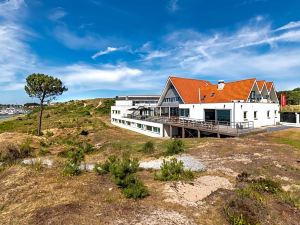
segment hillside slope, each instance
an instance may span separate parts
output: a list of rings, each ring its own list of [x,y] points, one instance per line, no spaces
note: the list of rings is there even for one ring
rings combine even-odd
[[[183,139],[184,154],[206,165],[206,171],[194,172],[194,180],[170,181],[162,181],[155,179],[155,170],[138,170],[136,176],[146,185],[150,195],[142,199],[136,200],[126,198],[121,189],[115,183],[112,173],[100,175],[92,171],[82,170],[78,176],[67,176],[63,173],[69,154],[77,149],[84,149],[84,162],[86,166],[105,161],[108,157],[115,155],[121,159],[123,154],[142,161],[154,160],[164,156],[172,141],[165,139],[147,137],[127,130],[112,126],[108,115],[112,99],[97,99],[85,101],[74,101],[47,107],[44,114],[43,136],[39,137],[35,136],[37,112],[21,118],[0,123],[0,187],[0,224],[173,224],[280,224],[297,224],[300,219],[300,133],[299,129],[292,129],[271,133],[265,133],[239,138],[218,139],[214,138]],[[21,152],[16,159],[7,164],[7,156],[17,156],[8,154],[13,147]],[[41,159],[29,165],[21,163],[23,159]],[[151,142],[154,148],[150,151],[145,148],[146,142]]]

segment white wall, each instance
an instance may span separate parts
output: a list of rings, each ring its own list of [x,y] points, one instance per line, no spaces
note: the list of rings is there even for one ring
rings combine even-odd
[[[111,119],[111,123],[119,127],[123,128],[136,132],[149,136],[154,137],[163,137],[164,132],[163,125],[163,124],[151,122],[138,120],[125,118],[120,118],[112,117]],[[142,129],[137,127],[137,123],[147,126],[150,126],[160,128],[160,132],[158,133],[151,131],[146,130],[146,128]],[[113,121],[113,118],[120,120],[124,120],[125,122],[125,124],[116,122]],[[130,122],[131,124],[132,125],[127,125],[126,122]]]
[[[179,108],[190,108],[190,116],[189,118],[193,119],[197,119],[204,120],[204,109],[217,109],[222,110],[226,109],[231,110],[231,122],[245,122],[243,112],[247,110],[247,121],[254,121],[254,127],[258,127],[270,125],[276,125],[276,123],[280,121],[279,110],[279,105],[275,103],[244,103],[214,103],[192,104],[179,104]],[[254,119],[254,111],[257,111],[257,120]],[[268,109],[270,112],[270,116],[268,119],[267,114]],[[275,109],[277,112],[277,116],[275,116]]]
[[[132,106],[133,105],[133,101],[131,100],[116,100],[115,105],[116,106]]]

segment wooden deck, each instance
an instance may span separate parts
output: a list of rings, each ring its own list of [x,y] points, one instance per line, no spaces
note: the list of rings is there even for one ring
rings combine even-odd
[[[231,122],[225,122],[207,121],[192,119],[175,117],[171,118],[165,117],[147,117],[141,116],[132,118],[133,119],[159,123],[170,126],[170,134],[172,137],[172,127],[182,128],[182,136],[185,137],[185,129],[190,129],[198,131],[198,138],[201,132],[206,132],[214,134],[217,134],[218,138],[220,135],[229,136],[242,136],[250,133],[260,131],[254,128],[252,121],[236,123]]]

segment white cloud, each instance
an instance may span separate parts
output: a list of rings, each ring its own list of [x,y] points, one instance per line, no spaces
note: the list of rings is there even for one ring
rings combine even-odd
[[[22,16],[27,12],[24,10],[20,10],[20,9],[25,7],[26,5],[24,1],[25,0],[5,0],[0,2],[0,17],[11,20],[11,21],[19,19]]]
[[[138,80],[143,78],[143,72],[138,69],[129,67],[125,65],[98,65],[76,64],[68,65],[64,67],[50,68],[50,73],[54,74],[58,74],[62,80],[71,90],[75,91],[104,90],[125,90],[129,88],[141,89],[150,85],[144,85],[140,82],[139,85],[134,85]]]
[[[67,15],[67,12],[62,8],[61,7],[57,7],[57,8],[51,10],[48,16],[49,19],[53,21],[57,21],[61,19]]]
[[[60,42],[67,47],[71,49],[79,49],[92,50],[104,47],[104,46],[108,46],[110,41],[109,40],[99,35],[91,33],[85,33],[79,34],[70,30],[69,29],[68,27],[64,26],[57,26],[54,30],[54,37]]]
[[[287,24],[283,26],[278,28],[278,29],[275,30],[277,31],[290,29],[299,28],[300,26],[300,21],[294,21],[290,22]]]
[[[158,58],[162,58],[168,56],[169,54],[168,52],[164,52],[155,50],[156,51],[150,51],[148,55],[143,59],[147,61],[149,60],[152,60]]]
[[[287,87],[286,79],[289,79],[292,84],[300,86],[299,80],[300,62],[299,58],[300,52],[300,29],[287,29],[275,33],[270,24],[263,23],[261,19],[255,24],[246,25],[231,33],[225,32],[215,32],[209,35],[190,30],[177,31],[165,37],[164,48],[159,50],[163,52],[168,56],[161,61],[156,61],[155,65],[163,70],[173,71],[180,75],[198,77],[203,79],[208,76],[206,79],[222,79],[231,80],[252,77],[256,77],[259,79],[267,79],[277,81],[279,89]]]
[[[35,55],[31,53],[30,47],[27,43],[27,40],[31,38],[34,35],[29,30],[22,26],[18,23],[20,12],[26,13],[24,1],[18,0],[13,0],[0,3],[0,11],[2,18],[0,22],[0,85],[3,86],[2,91],[10,83],[18,82],[18,80],[21,80],[24,76],[29,71],[34,67],[36,63],[36,59]]]
[[[90,58],[95,59],[100,56],[108,54],[112,52],[114,52],[120,50],[120,48],[111,47],[107,47],[106,50],[100,51],[94,54],[94,55]]]
[[[178,4],[179,0],[169,0],[167,7],[169,11],[174,12],[178,10],[179,8]]]

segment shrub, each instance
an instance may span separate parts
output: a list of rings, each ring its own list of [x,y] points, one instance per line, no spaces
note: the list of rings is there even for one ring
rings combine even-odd
[[[32,156],[33,152],[33,148],[31,146],[32,140],[28,138],[29,139],[27,139],[22,143],[21,144],[19,147],[20,149],[20,154],[22,158],[28,157]]]
[[[176,139],[172,140],[172,141],[168,143],[167,148],[166,154],[169,155],[173,155],[178,154],[184,151],[184,149],[183,142],[179,139]]]
[[[47,137],[51,137],[55,134],[51,131],[46,131],[46,135]]]
[[[80,133],[80,135],[86,136],[90,133],[86,130],[82,130]]]
[[[112,176],[112,178],[115,183],[116,184],[121,187],[124,188],[127,186],[128,186],[128,180],[125,180],[131,177],[128,177],[128,176],[137,172],[139,165],[139,163],[137,159],[130,159],[129,157],[125,157],[121,160],[117,160],[112,164],[111,164],[109,169]]]
[[[49,153],[49,150],[46,148],[42,147],[39,149],[39,153],[38,153],[40,156],[44,156]]]
[[[194,178],[194,175],[192,171],[190,170],[186,170],[184,169],[184,165],[182,161],[179,161],[175,158],[173,158],[169,161],[163,160],[163,162],[161,166],[160,171],[156,173],[155,174],[154,178],[157,180],[165,181],[178,180],[190,180]]]
[[[277,193],[282,192],[282,188],[281,188],[280,184],[274,181],[273,180],[260,178],[260,179],[257,180],[252,183],[254,184],[251,184],[251,187],[257,191],[262,192],[267,192],[272,194],[276,194]]]
[[[110,173],[113,180],[115,184],[122,188],[122,191],[125,197],[134,199],[143,198],[149,195],[148,189],[144,185],[142,181],[135,176],[135,173],[138,171],[139,163],[137,159],[131,159],[127,156],[123,156],[121,160],[114,156],[110,156],[104,163],[100,163],[96,165],[94,170],[99,174],[103,174]]]
[[[83,149],[75,149],[68,152],[68,159],[64,167],[63,172],[65,175],[70,176],[75,176],[80,174],[81,173],[80,166],[81,163],[84,159],[84,154],[82,150]]]
[[[100,175],[109,173],[110,171],[110,166],[117,161],[117,157],[113,155],[109,157],[108,160],[107,160],[103,163],[97,163],[95,166],[94,171]]]
[[[154,152],[154,142],[153,141],[150,141],[146,142],[143,146],[142,151],[145,153],[150,153]]]
[[[128,183],[127,187],[123,189],[123,194],[124,192],[125,197],[130,198],[137,199],[147,197],[149,194],[148,190],[145,186],[141,180],[134,176],[133,175],[129,182]]]
[[[228,221],[233,225],[257,225],[261,223],[267,216],[267,213],[265,207],[261,204],[254,200],[249,198],[238,197],[233,199],[225,206],[224,211]]]
[[[1,152],[0,159],[1,162],[8,163],[12,163],[16,161],[21,158],[21,155],[18,146],[14,144],[10,143],[3,147],[3,148]]]
[[[87,142],[84,142],[80,144],[80,146],[83,150],[84,153],[92,153],[90,152],[94,151],[94,146]]]

